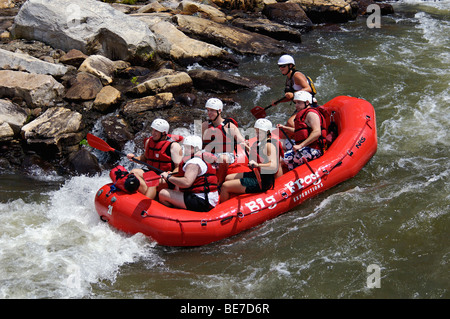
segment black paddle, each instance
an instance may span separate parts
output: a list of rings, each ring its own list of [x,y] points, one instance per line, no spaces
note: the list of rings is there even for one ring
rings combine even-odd
[[[127,156],[128,155],[124,153],[115,149],[110,146],[103,140],[89,133],[87,135],[87,140],[90,146],[91,146],[99,150],[104,152],[108,152],[110,151],[118,154],[123,156]],[[136,162],[144,165],[159,174],[163,172],[163,171],[145,162],[141,161],[134,157],[131,159]]]
[[[285,131],[280,126],[279,129],[285,136],[291,144],[293,147],[295,144],[289,137]],[[302,157],[304,164],[308,165],[307,166],[314,175],[315,173],[314,171],[308,162],[307,161],[305,157]]]
[[[252,170],[254,173],[257,180],[259,186],[262,191],[262,182],[260,174],[260,172],[257,167],[254,167],[249,165],[249,166]],[[244,146],[244,150],[246,155],[248,159],[249,160],[250,160],[248,151],[247,150],[245,144]]]

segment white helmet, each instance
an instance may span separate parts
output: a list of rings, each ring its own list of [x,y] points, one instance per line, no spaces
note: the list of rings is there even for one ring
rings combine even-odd
[[[199,149],[202,149],[202,140],[199,136],[192,135],[185,137],[183,140],[183,145],[189,145],[193,147],[195,147]]]
[[[311,105],[312,101],[312,96],[309,92],[303,91],[298,91],[294,93],[294,97],[293,100],[296,101],[296,100],[301,101],[308,101]]]
[[[272,130],[272,124],[270,120],[263,118],[256,120],[254,127],[267,132]]]
[[[156,119],[152,122],[151,127],[152,128],[162,133],[166,133],[166,135],[169,131],[169,124],[166,120],[162,119]]]
[[[221,100],[217,98],[212,98],[208,99],[205,105],[206,109],[207,108],[213,109],[218,111],[222,111],[223,107],[223,104]]]
[[[278,65],[284,65],[291,64],[295,65],[295,62],[292,56],[288,55],[282,55],[279,59],[278,61]]]

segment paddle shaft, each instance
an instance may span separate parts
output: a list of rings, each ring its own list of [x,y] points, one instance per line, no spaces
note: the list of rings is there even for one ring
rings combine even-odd
[[[292,145],[294,146],[295,144],[289,137],[285,131],[280,126],[279,128],[281,131],[285,136],[291,144]],[[307,166],[314,175],[315,173],[314,171],[308,162],[305,157],[302,157],[303,161]]]
[[[264,108],[264,110],[266,110],[273,106],[278,104],[284,99],[286,98],[284,97],[283,97],[279,99],[272,104],[269,105]]]
[[[162,173],[163,171],[147,163],[137,159],[136,157],[133,157],[131,158],[133,161],[146,166],[148,167],[157,173]],[[125,153],[117,150],[114,150],[114,152],[123,156],[128,156]]]
[[[108,145],[105,141],[100,138],[89,133],[88,132],[87,137],[87,138],[89,145],[101,151],[106,152],[110,151],[123,156],[128,156],[125,153],[117,150]],[[136,162],[146,166],[157,173],[162,173],[163,171],[145,162],[141,161],[134,157],[131,159]]]
[[[259,186],[262,191],[262,182],[261,178],[260,173],[257,167],[253,167],[249,165],[252,170],[254,173],[257,180]],[[247,150],[245,146],[244,145],[244,150],[248,159],[249,160],[250,160],[248,151]]]

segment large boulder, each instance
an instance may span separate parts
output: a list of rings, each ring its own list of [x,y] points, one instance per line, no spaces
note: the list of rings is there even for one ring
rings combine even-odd
[[[201,17],[206,18],[219,23],[223,23],[227,21],[226,16],[223,12],[213,6],[196,2],[187,0],[182,0],[178,8],[182,11],[181,14],[193,15],[197,15]]]
[[[271,20],[287,26],[301,30],[303,32],[309,31],[312,27],[312,23],[310,19],[302,8],[296,3],[282,2],[284,3],[279,3],[269,4],[265,6],[262,12],[265,16]]]
[[[8,100],[0,99],[0,141],[4,141],[13,139],[14,135],[20,132],[21,127],[23,126],[27,119],[28,115],[24,109]]]
[[[14,22],[12,33],[16,38],[35,39],[64,50],[77,49],[88,55],[95,54],[103,55],[113,60],[134,60],[138,61],[147,60],[156,49],[156,43],[154,35],[144,23],[117,10],[108,4],[100,1],[92,0],[27,0],[22,6]]]
[[[131,133],[131,129],[129,125],[123,118],[113,115],[109,115],[101,120],[101,124],[103,128],[107,143],[112,147],[121,151],[126,143],[134,138],[133,134]]]
[[[332,22],[339,23],[346,22],[352,19],[356,18],[358,7],[356,2],[351,0],[289,0],[290,3],[297,3],[306,13],[313,23],[328,23]]]
[[[149,28],[156,34],[159,54],[163,57],[174,61],[181,65],[189,65],[194,63],[198,63],[204,65],[219,66],[223,64],[231,66],[237,66],[237,62],[235,58],[225,50],[212,44],[193,39],[187,36],[175,26],[162,17],[158,14],[136,14],[135,16],[148,24]]]
[[[277,2],[275,1],[277,0],[211,0],[214,4],[222,8],[224,8],[230,10],[235,10],[253,11],[257,11],[264,7],[264,5]]]
[[[67,67],[61,64],[56,64],[47,62],[28,55],[27,54],[11,52],[6,50],[0,49],[0,69],[6,69],[22,71],[26,71],[30,73],[43,74],[48,74],[54,76],[62,76],[68,71]]]
[[[69,168],[71,172],[75,174],[82,175],[92,176],[101,173],[101,168],[96,157],[90,152],[86,148],[82,148],[77,151],[70,154],[67,159]]]
[[[0,97],[18,97],[23,99],[26,103],[28,107],[32,108],[50,106],[54,106],[56,102],[61,100],[64,93],[64,86],[58,82],[50,75],[38,74],[32,74],[24,72],[7,70],[0,70]]]
[[[64,97],[65,99],[75,101],[86,101],[95,99],[97,95],[103,87],[101,81],[95,76],[89,73],[85,72],[79,72],[75,77],[71,78],[68,82],[69,87]]]
[[[220,93],[237,91],[241,90],[250,89],[256,86],[256,83],[247,78],[235,76],[227,73],[211,70],[192,70],[187,73],[192,78],[195,88],[202,91]]]
[[[58,154],[67,154],[79,149],[79,144],[84,136],[82,130],[84,127],[81,114],[63,107],[53,107],[48,109],[36,119],[22,127],[21,133],[23,137],[29,145],[35,145],[39,151],[48,155],[49,153]]]
[[[240,28],[224,24],[218,23],[205,19],[194,16],[182,15],[175,15],[174,20],[182,31],[204,41],[220,46],[225,46],[241,54],[260,55],[279,55],[285,52],[286,50],[281,42],[267,36],[248,31]]]
[[[82,72],[86,72],[94,75],[100,79],[102,84],[106,85],[112,83],[115,72],[120,69],[124,69],[130,66],[129,63],[122,61],[113,61],[104,56],[98,55],[92,55],[87,57],[79,67],[78,71]]]
[[[296,29],[270,20],[265,18],[253,18],[237,18],[232,21],[233,25],[250,31],[259,33],[268,36],[277,40],[283,40],[297,43],[301,43],[302,39],[301,37],[302,35],[301,30]]]
[[[149,111],[152,111],[156,109],[170,107],[174,104],[174,98],[172,93],[160,93],[155,95],[154,95],[132,100],[126,103],[123,107],[123,113],[127,115],[137,114]]]
[[[27,119],[28,115],[26,111],[22,108],[14,103],[8,100],[0,99],[0,121],[3,121],[16,128],[21,128],[24,124]]]
[[[115,88],[111,86],[106,86],[101,89],[101,90],[96,96],[96,97],[93,104],[94,109],[104,113],[108,112],[120,103],[122,99],[122,95],[120,91]]]
[[[191,88],[193,84],[192,80],[186,72],[175,71],[170,69],[162,69],[150,76],[141,83],[139,83],[135,86],[127,91],[130,95],[148,95],[160,93],[165,92],[182,92],[187,90]]]

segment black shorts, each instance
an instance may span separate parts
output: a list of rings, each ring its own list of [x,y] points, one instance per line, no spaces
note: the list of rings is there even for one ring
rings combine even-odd
[[[251,172],[244,172],[243,176],[244,177],[240,179],[241,184],[245,187],[246,187],[246,193],[257,193],[265,191],[273,187],[274,183],[274,175],[272,174],[261,174],[261,182],[262,190],[259,186],[256,176],[253,171]]]
[[[213,208],[209,203],[207,199],[203,199],[195,195],[194,193],[184,192],[184,202],[187,209],[192,211],[203,212],[207,212],[211,210]]]

